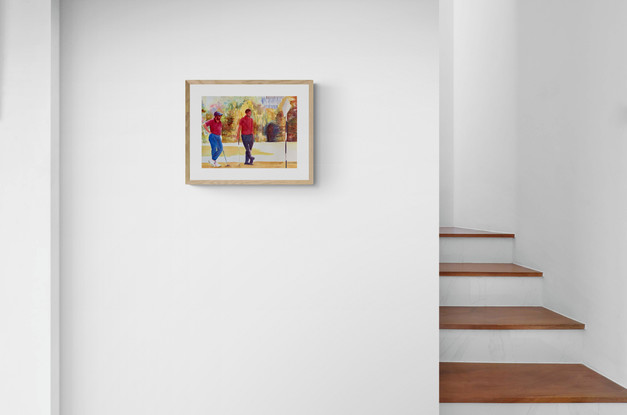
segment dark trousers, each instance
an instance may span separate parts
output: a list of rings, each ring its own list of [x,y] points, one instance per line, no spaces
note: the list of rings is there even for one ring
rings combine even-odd
[[[246,150],[246,163],[250,163],[248,162],[253,160],[252,159],[251,153],[254,143],[253,134],[247,135],[242,134],[242,141],[244,146]]]

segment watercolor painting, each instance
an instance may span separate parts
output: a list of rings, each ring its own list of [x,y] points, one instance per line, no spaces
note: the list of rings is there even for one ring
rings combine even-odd
[[[201,118],[203,127],[201,131],[202,147],[202,168],[297,168],[297,147],[298,143],[297,128],[297,96],[271,96],[219,97],[205,96],[202,99]]]
[[[313,132],[313,81],[307,80],[192,80],[185,81],[185,133],[185,180],[187,184],[223,185],[228,184],[304,184],[313,184],[314,161]]]

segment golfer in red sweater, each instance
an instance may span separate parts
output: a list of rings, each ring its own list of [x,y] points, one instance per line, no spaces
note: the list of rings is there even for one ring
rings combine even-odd
[[[212,154],[210,162],[210,165],[214,167],[221,167],[217,164],[217,160],[223,150],[222,139],[222,128],[221,117],[223,114],[217,111],[214,114],[214,118],[202,124],[209,135],[209,140],[212,150]]]
[[[254,142],[254,122],[251,116],[251,110],[246,108],[245,116],[240,119],[238,125],[236,136],[239,141],[240,131],[243,144],[246,150],[246,156],[245,165],[253,165],[254,157],[252,157],[251,153]]]

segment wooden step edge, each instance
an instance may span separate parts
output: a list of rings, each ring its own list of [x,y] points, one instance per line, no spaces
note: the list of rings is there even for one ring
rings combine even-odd
[[[473,229],[454,227],[440,227],[439,232],[439,237],[468,238],[515,238],[515,234],[511,233],[506,233],[487,231]]]
[[[439,276],[472,276],[495,277],[543,277],[543,272],[511,263],[440,263],[440,267]]]
[[[452,323],[444,324],[440,323],[440,329],[451,330],[585,330],[585,324],[581,323],[557,324],[530,324],[526,325],[518,324],[461,324],[456,324]]]
[[[440,362],[440,403],[627,403],[627,389],[582,364],[526,363],[486,363]]]
[[[447,330],[585,330],[585,324],[541,306],[512,306],[508,307],[500,306],[440,306],[440,321],[439,328]]]
[[[496,273],[478,272],[454,272],[440,271],[438,275],[443,277],[452,276],[457,276],[480,277],[544,277],[542,272],[514,273],[502,273],[494,272]]]

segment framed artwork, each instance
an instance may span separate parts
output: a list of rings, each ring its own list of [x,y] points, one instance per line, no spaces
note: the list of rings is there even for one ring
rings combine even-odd
[[[185,84],[186,94],[186,184],[313,184],[313,80],[246,81],[224,80],[187,80]]]

